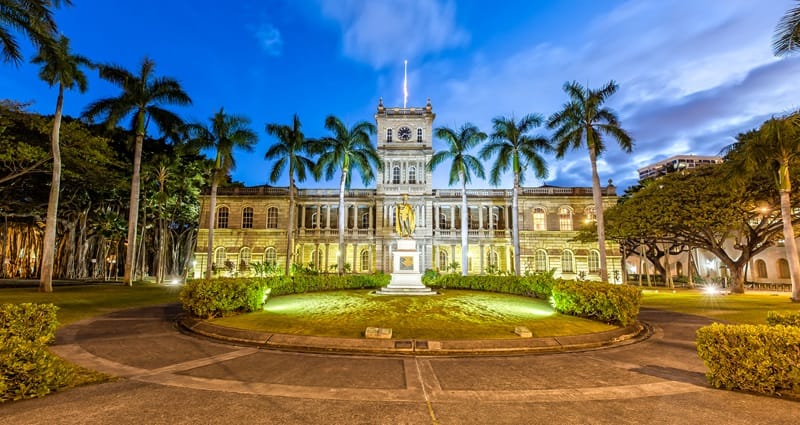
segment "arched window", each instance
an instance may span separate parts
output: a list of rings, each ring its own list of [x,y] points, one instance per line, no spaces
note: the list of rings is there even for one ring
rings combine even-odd
[[[216,228],[220,229],[224,229],[228,228],[229,211],[228,207],[223,206],[223,207],[218,208],[217,213],[217,223]]]
[[[561,258],[561,265],[562,273],[575,273],[574,256],[572,251],[568,250],[563,250]]]
[[[267,228],[270,229],[276,229],[278,224],[278,208],[274,207],[270,207],[267,211]]]
[[[370,269],[370,255],[369,250],[365,249],[361,251],[360,256],[360,261],[361,271],[364,272],[368,272]]]
[[[680,277],[682,277],[684,274],[683,266],[682,262],[678,261],[677,263],[676,261],[676,275]]]
[[[315,212],[311,216],[311,222],[312,228],[316,228],[319,226],[318,217],[319,219],[319,214]]]
[[[786,259],[780,258],[777,263],[778,267],[779,278],[783,279],[787,279],[790,278],[790,272],[788,262]]]
[[[535,254],[535,270],[538,272],[546,272],[549,270],[548,263],[548,257],[547,252],[543,249],[538,249]]]
[[[400,184],[401,171],[399,166],[395,166],[392,170],[392,184]]]
[[[408,170],[408,183],[411,184],[416,184],[416,169],[414,166],[410,166]]]
[[[242,215],[242,229],[249,229],[253,227],[253,208],[249,207],[245,207],[243,210]]]
[[[589,273],[598,273],[600,269],[600,258],[599,251],[595,250],[590,250],[588,257],[588,265]]]
[[[594,206],[588,206],[590,207],[586,207],[585,212],[586,221],[587,223],[596,222],[597,218],[596,215],[596,211]]]
[[[443,249],[439,249],[439,270],[447,270],[449,264],[447,251]]]
[[[491,250],[487,252],[487,263],[488,267],[494,269],[496,272],[499,264],[499,259],[498,254],[496,251]]]
[[[542,231],[546,230],[546,211],[542,208],[534,208],[533,213],[533,230],[538,231]]]
[[[565,207],[561,207],[559,210],[559,229],[562,231],[569,231],[573,230],[572,217],[572,209]]]
[[[277,264],[277,262],[276,251],[274,247],[268,247],[265,251],[264,260],[265,258],[264,264],[273,266]]]
[[[768,276],[766,264],[764,260],[756,260],[755,264],[756,268],[756,273],[758,278],[768,278]]]
[[[311,268],[315,270],[320,270],[321,262],[321,251],[316,249],[312,251],[311,256]]]
[[[386,133],[386,141],[388,142],[392,142],[392,130],[391,128],[387,128]]]
[[[244,247],[240,249],[239,258],[239,270],[244,271],[249,270],[252,255],[251,254],[251,249],[248,247]]]
[[[361,221],[360,228],[364,228],[365,229],[369,227],[369,213],[363,213],[361,216]]]
[[[225,263],[227,258],[226,255],[226,251],[224,247],[217,247],[214,253],[214,264],[217,268],[221,268],[225,267]]]

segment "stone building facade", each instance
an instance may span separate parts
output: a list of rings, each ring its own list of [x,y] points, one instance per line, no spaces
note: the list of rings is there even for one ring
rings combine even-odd
[[[335,270],[339,253],[338,236],[340,231],[345,231],[345,262],[353,273],[392,272],[392,254],[399,238],[394,229],[395,208],[406,194],[415,211],[416,227],[414,234],[423,268],[444,271],[461,268],[461,226],[469,227],[469,274],[513,273],[513,262],[511,189],[471,189],[467,190],[468,208],[468,223],[461,223],[461,190],[434,188],[433,175],[425,167],[434,152],[432,142],[434,115],[430,100],[425,107],[388,108],[379,103],[375,117],[377,128],[376,148],[383,163],[383,170],[376,172],[376,188],[348,190],[345,195],[345,229],[338,229],[338,189],[297,189],[296,194],[296,229],[294,263],[322,271]],[[596,241],[588,243],[573,241],[581,225],[595,219],[591,187],[566,187],[542,186],[523,188],[519,198],[520,245],[522,273],[555,269],[557,277],[599,279],[599,253]],[[259,186],[243,188],[223,188],[218,191],[213,261],[219,273],[250,273],[252,262],[274,264],[282,270],[286,256],[286,233],[289,203],[288,188]],[[201,197],[201,220],[196,252],[195,276],[199,277],[205,269],[208,228],[208,195]],[[606,249],[610,281],[620,277],[620,257],[618,245],[607,241]],[[615,187],[603,187],[603,202],[607,208],[616,203]],[[436,182],[439,187],[447,182]]]

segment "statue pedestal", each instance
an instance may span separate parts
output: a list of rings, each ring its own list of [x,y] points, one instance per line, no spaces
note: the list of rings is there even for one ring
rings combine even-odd
[[[416,241],[412,239],[403,239],[398,241],[397,248],[393,253],[393,271],[389,285],[375,292],[377,295],[435,295],[436,292],[425,286],[422,282],[422,274],[420,270],[420,252],[417,250]]]

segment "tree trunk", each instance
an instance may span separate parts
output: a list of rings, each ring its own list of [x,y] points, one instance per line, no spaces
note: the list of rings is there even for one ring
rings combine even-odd
[[[693,279],[694,271],[694,262],[691,245],[688,249],[688,265],[687,269],[688,273],[688,286],[690,289],[694,289],[694,283]]]
[[[468,273],[468,218],[467,204],[466,183],[463,174],[461,179],[462,185],[462,197],[461,216],[461,220],[462,258],[462,276],[466,276]]]
[[[339,200],[339,215],[338,219],[339,225],[338,233],[339,239],[339,252],[337,258],[337,270],[339,275],[342,275],[344,270],[345,252],[344,236],[345,230],[345,221],[344,198],[345,186],[348,170],[343,168],[340,185]]]
[[[215,213],[216,205],[216,196],[218,184],[217,181],[217,171],[215,168],[212,173],[211,189],[209,207],[208,225],[207,250],[207,255],[205,279],[210,281],[213,270],[213,249],[214,251],[213,245],[216,211]],[[223,266],[225,265],[217,265],[217,267]]]
[[[792,286],[791,300],[794,302],[800,302],[800,254],[798,254],[796,239],[792,223],[791,203],[790,200],[791,186],[788,162],[782,161],[780,168],[780,175],[779,179],[780,189],[780,202],[784,239]]]
[[[600,280],[604,282],[608,282],[605,238],[604,221],[601,186],[596,163],[597,154],[593,146],[589,146],[589,150],[592,173],[592,187],[593,197],[597,222],[597,227],[598,245],[600,260]]]
[[[521,260],[520,239],[519,230],[518,197],[520,189],[519,174],[515,174],[514,179],[514,186],[512,196],[512,240],[514,252],[514,271],[516,276],[520,276],[521,272]]]
[[[123,283],[128,286],[132,286],[133,283],[132,276],[135,266],[136,246],[140,189],[140,178],[142,147],[145,135],[145,115],[144,111],[139,111],[136,118],[137,124],[135,139],[133,173],[131,184],[131,193],[129,207],[129,215],[128,226],[127,245]]]
[[[51,146],[53,159],[53,163],[51,185],[49,197],[43,246],[39,291],[49,293],[53,291],[52,279],[53,273],[54,257],[60,184],[61,172],[60,137],[60,129],[62,114],[64,89],[63,84],[59,84],[59,90],[51,137]]]
[[[294,181],[293,174],[294,170],[290,160],[289,171],[289,209],[288,214],[287,237],[287,248],[285,272],[285,276],[291,276],[291,271],[293,251],[293,233],[295,201],[294,196]]]

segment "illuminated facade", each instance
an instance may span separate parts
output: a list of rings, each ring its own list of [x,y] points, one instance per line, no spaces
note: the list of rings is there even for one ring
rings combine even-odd
[[[416,227],[414,234],[423,268],[444,271],[461,269],[461,227],[469,228],[469,274],[513,273],[511,189],[468,189],[468,223],[461,223],[461,194],[459,189],[435,189],[432,174],[425,167],[433,154],[432,135],[435,116],[429,100],[425,107],[387,108],[379,103],[375,117],[377,128],[376,148],[383,164],[383,170],[376,172],[376,188],[348,190],[345,195],[345,229],[338,229],[338,189],[298,189],[296,193],[296,221],[294,263],[322,271],[335,270],[339,253],[338,236],[340,231],[345,231],[345,262],[349,271],[355,273],[392,272],[392,254],[399,238],[395,231],[394,210],[405,194],[415,211]],[[519,197],[520,246],[522,273],[555,269],[557,277],[599,279],[599,253],[597,244],[572,241],[583,224],[595,219],[591,187],[524,187]],[[275,264],[282,271],[286,256],[286,234],[289,204],[287,188],[259,186],[244,188],[223,188],[218,190],[213,259],[215,270],[222,274],[252,274],[252,263]],[[196,252],[195,276],[201,276],[206,264],[208,201],[207,194],[201,198],[201,220]],[[617,244],[608,241],[606,248],[610,280],[620,275],[620,254]],[[611,185],[603,189],[603,202],[607,208],[616,203],[615,187]]]

